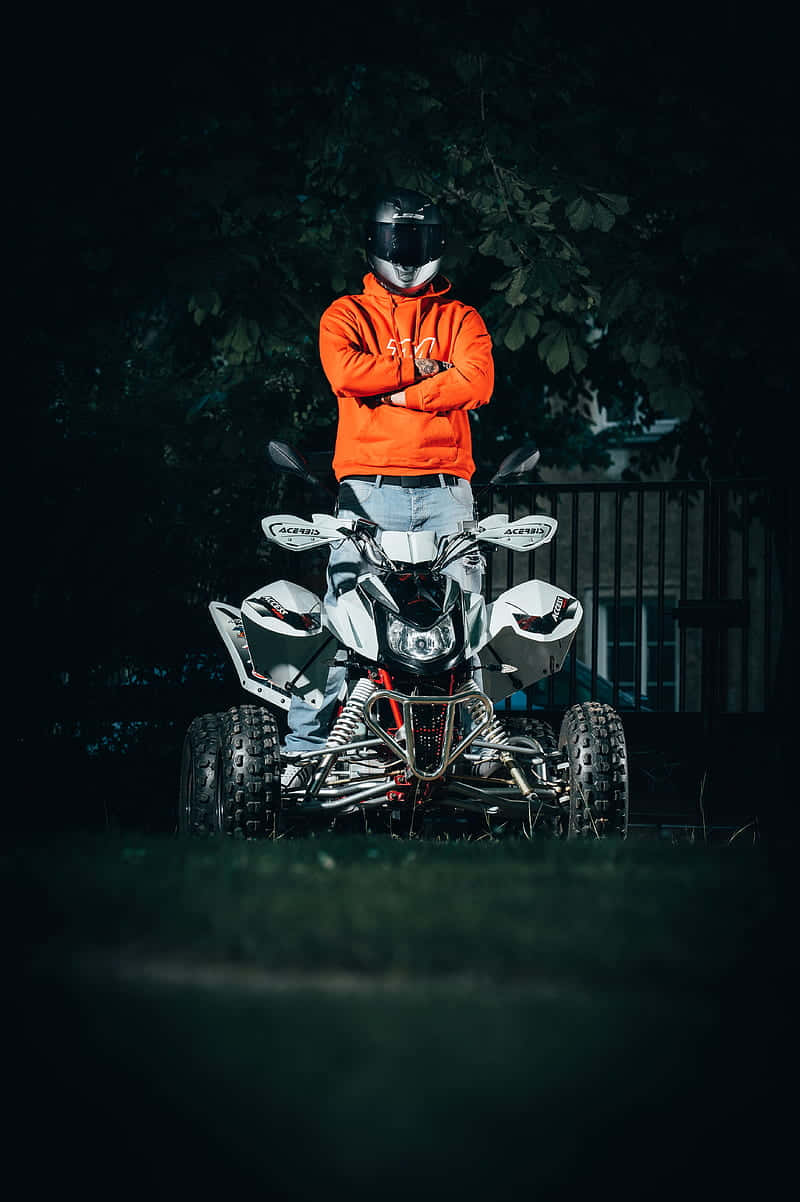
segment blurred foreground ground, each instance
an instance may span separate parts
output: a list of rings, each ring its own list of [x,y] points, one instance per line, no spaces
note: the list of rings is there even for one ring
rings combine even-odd
[[[12,1115],[10,1150],[25,1172],[29,1197],[68,1185],[86,1197],[184,1189],[203,1197],[255,1186],[278,1198],[360,1197],[576,1197],[588,1188],[624,1197],[771,1194],[784,1156],[789,1121],[781,1096],[790,1050],[781,867],[764,844],[678,844],[427,843],[360,837],[253,844],[178,841],[166,837],[66,837],[20,844],[2,857],[12,964],[7,991]]]

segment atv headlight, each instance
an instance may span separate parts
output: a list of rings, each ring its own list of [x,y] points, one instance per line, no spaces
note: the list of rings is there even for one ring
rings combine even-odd
[[[433,626],[427,629],[416,628],[397,618],[390,618],[387,625],[387,636],[389,648],[396,654],[422,662],[438,659],[452,650],[455,643],[455,634],[452,617],[448,614]]]

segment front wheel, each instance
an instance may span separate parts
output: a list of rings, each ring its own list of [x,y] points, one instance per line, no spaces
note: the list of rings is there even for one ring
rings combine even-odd
[[[222,832],[253,840],[268,835],[280,797],[280,741],[275,717],[263,707],[245,704],[231,709],[221,717],[221,748],[223,767],[220,816]]]
[[[266,837],[279,800],[280,778],[280,751],[278,730],[274,717],[263,707],[242,704],[223,713],[202,715],[191,722],[184,739],[180,776],[178,816],[179,834],[207,836],[220,834],[251,839]]]
[[[590,701],[572,706],[566,713],[562,722],[558,742],[559,749],[566,758],[569,777],[569,815],[566,838],[625,837],[627,833],[629,809],[629,792],[626,742],[620,718],[612,707],[602,703]]]

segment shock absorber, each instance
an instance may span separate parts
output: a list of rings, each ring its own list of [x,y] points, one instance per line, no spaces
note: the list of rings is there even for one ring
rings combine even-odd
[[[334,749],[321,760],[319,772],[309,792],[310,797],[318,794],[337,756],[336,749],[346,746],[353,737],[363,717],[367,701],[377,689],[376,683],[367,678],[362,678],[355,685],[342,711],[333,726],[327,740],[327,746]]]
[[[481,738],[495,745],[498,758],[508,770],[513,781],[524,797],[529,798],[535,795],[535,790],[525,774],[519,767],[509,744],[509,736],[497,715],[493,712],[489,725],[482,733]],[[476,700],[472,703],[468,698],[465,703],[472,719],[477,723],[485,717],[485,706]],[[463,690],[467,692],[481,693],[474,681],[469,681]]]
[[[342,711],[334,724],[327,740],[328,744],[338,747],[344,746],[353,736],[358,726],[362,721],[367,701],[377,689],[375,682],[365,677],[357,681]]]

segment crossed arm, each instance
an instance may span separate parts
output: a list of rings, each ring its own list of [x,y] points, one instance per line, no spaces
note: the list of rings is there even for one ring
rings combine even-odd
[[[433,376],[454,366],[452,363],[434,359],[415,357],[413,361],[417,379],[421,380]],[[395,405],[406,406],[406,392],[402,390],[375,398],[378,403],[385,403]]]
[[[396,354],[377,354],[364,350],[359,334],[339,315],[326,315],[320,333],[320,351],[324,370],[335,391],[370,407],[387,404],[428,412],[444,412],[452,410],[477,408],[488,402],[492,394],[494,379],[491,338],[479,314],[473,309],[468,309],[449,347],[450,362],[424,357],[402,358]]]

